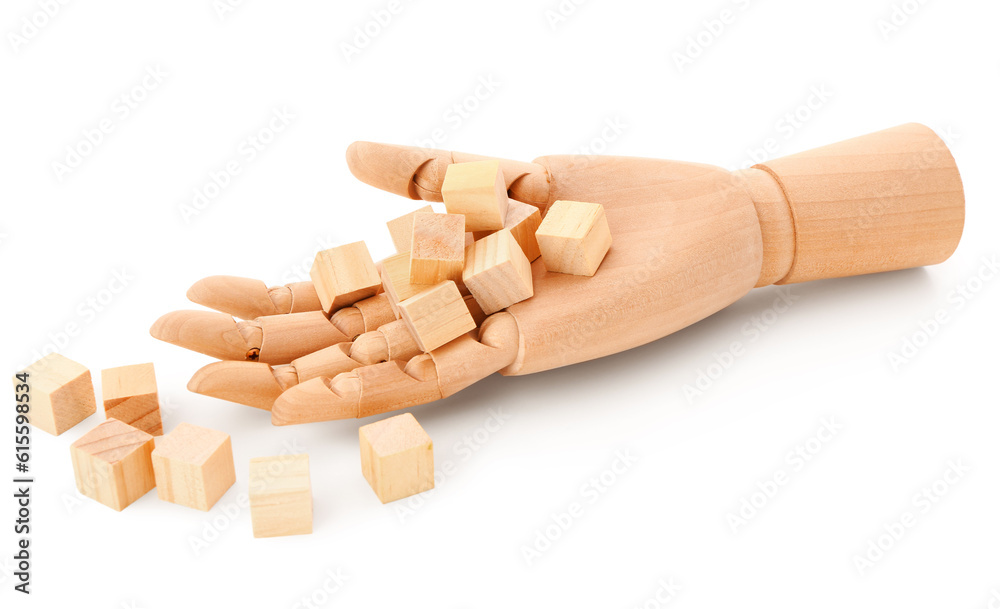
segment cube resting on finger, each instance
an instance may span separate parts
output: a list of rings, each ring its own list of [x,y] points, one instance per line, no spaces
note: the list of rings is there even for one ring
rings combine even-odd
[[[498,230],[503,228],[508,206],[507,186],[498,161],[487,160],[474,162],[452,164],[448,166],[441,190],[443,201],[449,214],[460,214],[466,216],[466,226],[468,231],[479,231]]]
[[[463,279],[465,284],[484,312],[488,315],[531,297],[533,293],[531,270],[531,264],[508,229],[504,229],[475,242],[467,251]]]
[[[593,277],[611,246],[612,238],[603,207],[597,204],[569,201],[556,201],[551,206],[536,232],[536,236],[542,259],[548,271],[553,272]]]
[[[381,281],[367,247],[363,240],[318,252],[309,273],[324,311],[329,315],[336,310],[377,294],[380,287]]]
[[[399,303],[432,286],[410,283],[410,252],[401,252],[380,261],[376,265],[382,279],[382,285],[391,307],[398,320],[400,316]]]
[[[427,289],[412,297],[398,304],[402,318],[422,351],[429,352],[476,328],[476,324],[461,294],[453,281],[446,281]]]

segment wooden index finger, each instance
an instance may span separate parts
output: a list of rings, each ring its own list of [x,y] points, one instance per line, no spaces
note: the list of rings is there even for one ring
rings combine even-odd
[[[539,164],[501,159],[463,153],[407,146],[366,142],[355,142],[348,148],[347,155],[348,166],[353,175],[367,184],[392,193],[413,199],[442,202],[441,188],[448,165],[455,163],[489,160],[499,160],[510,195],[516,200],[538,206],[546,206],[549,196],[549,176],[545,167]]]

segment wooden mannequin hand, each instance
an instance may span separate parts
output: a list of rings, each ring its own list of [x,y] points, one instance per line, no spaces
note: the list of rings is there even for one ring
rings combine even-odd
[[[237,322],[225,314],[184,310],[164,315],[151,329],[152,336],[226,360],[199,369],[188,386],[193,391],[270,410],[275,425],[367,416],[444,398],[495,372],[527,374],[605,356],[655,340],[719,311],[757,286],[931,264],[948,257],[959,239],[964,209],[960,180],[949,153],[921,167],[921,178],[909,181],[897,207],[861,226],[856,210],[836,210],[836,240],[803,240],[801,234],[830,234],[828,202],[820,227],[807,223],[814,203],[797,192],[797,165],[766,166],[734,173],[709,165],[635,158],[570,156],[541,157],[532,163],[501,161],[511,198],[545,208],[555,200],[576,200],[603,204],[614,243],[595,277],[583,277],[547,272],[541,258],[532,264],[535,296],[484,319],[479,329],[427,354],[420,353],[404,325],[394,317],[383,294],[338,311],[327,320],[309,283],[268,289],[262,282],[230,277],[209,277],[195,284],[188,293],[190,300],[254,322]],[[438,202],[447,164],[485,158],[457,153],[357,142],[347,151],[350,170],[362,181],[400,195]],[[843,143],[807,163],[812,186],[830,178],[833,196],[847,181],[841,161],[846,150],[860,149],[848,164],[865,166],[860,184],[871,186],[868,170],[898,148],[918,154],[940,141],[925,127],[910,125]],[[911,202],[930,191],[936,196],[933,215]],[[904,229],[912,239],[900,244],[886,238]],[[867,251],[868,258],[844,256],[844,248]],[[868,188],[853,206],[861,209],[873,195]]]

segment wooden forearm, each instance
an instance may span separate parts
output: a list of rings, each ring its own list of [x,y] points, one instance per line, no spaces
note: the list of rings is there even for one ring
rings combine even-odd
[[[945,143],[930,129],[920,124],[909,124],[764,163],[739,173],[756,207],[763,237],[764,260],[759,285],[782,284],[895,270],[941,263],[954,252],[962,234],[964,222],[964,194],[961,178],[955,162]]]

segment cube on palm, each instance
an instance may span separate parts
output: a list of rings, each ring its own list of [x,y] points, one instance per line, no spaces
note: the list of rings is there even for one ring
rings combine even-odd
[[[486,231],[503,229],[508,207],[507,187],[499,162],[494,160],[452,164],[447,167],[441,190],[442,198],[449,214],[460,214],[465,216],[467,231]]]
[[[339,308],[348,306],[356,302],[375,295],[379,289],[381,281],[367,247],[363,240],[318,252],[309,273],[324,311],[329,315]]]
[[[466,255],[466,264],[463,276],[465,284],[485,314],[489,315],[516,303],[530,298],[533,294],[533,286],[531,272],[531,264],[508,229],[504,229],[475,242],[468,249]]]
[[[546,269],[551,272],[588,276],[594,275],[611,246],[612,238],[603,207],[598,204],[569,201],[556,201],[549,209],[536,232],[536,238]]]

